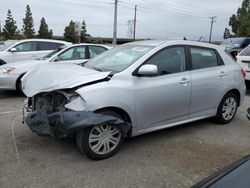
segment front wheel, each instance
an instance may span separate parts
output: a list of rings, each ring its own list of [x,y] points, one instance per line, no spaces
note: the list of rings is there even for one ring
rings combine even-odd
[[[101,160],[110,157],[116,153],[119,149],[121,145],[123,140],[122,135],[120,131],[116,126],[112,125],[99,125],[101,126],[96,126],[80,131],[76,136],[76,142],[78,147],[80,151],[84,153],[90,158],[96,160]]]
[[[217,111],[216,120],[217,122],[221,124],[225,124],[231,122],[235,116],[237,111],[238,105],[238,100],[237,96],[233,93],[229,93],[225,95],[222,100]]]

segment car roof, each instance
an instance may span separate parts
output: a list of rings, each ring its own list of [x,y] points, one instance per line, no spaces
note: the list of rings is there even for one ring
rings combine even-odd
[[[65,44],[72,44],[72,43],[60,40],[48,39],[23,39],[25,40],[15,41],[18,42],[30,42],[34,41],[45,42],[53,42]]]
[[[69,47],[78,46],[86,45],[91,46],[98,46],[103,47],[109,49],[113,48],[112,47],[105,45],[100,44],[88,43],[81,43],[77,44],[74,44]]]
[[[141,41],[133,42],[125,44],[126,45],[140,45],[151,46],[155,47],[163,45],[191,45],[203,47],[214,48],[222,48],[218,45],[202,42],[191,41],[185,40],[143,40],[145,41]]]

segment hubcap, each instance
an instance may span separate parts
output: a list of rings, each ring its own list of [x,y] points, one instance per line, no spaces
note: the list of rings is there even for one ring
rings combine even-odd
[[[117,147],[120,142],[121,138],[121,134],[119,130],[114,126],[108,125],[100,125],[102,126],[97,126],[93,127],[90,133],[89,138],[89,144],[90,148],[94,153],[99,154],[107,154],[112,151]]]
[[[231,120],[234,116],[236,112],[237,105],[236,101],[233,97],[229,97],[224,103],[223,105],[222,112],[223,118],[228,121],[229,120]]]

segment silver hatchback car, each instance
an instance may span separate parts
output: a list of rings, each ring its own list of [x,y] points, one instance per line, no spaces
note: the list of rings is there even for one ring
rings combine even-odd
[[[184,41],[143,41],[122,45],[104,53],[82,65],[45,65],[26,74],[22,80],[23,91],[28,97],[25,103],[25,121],[31,130],[42,136],[52,136],[56,138],[71,137],[76,138],[76,142],[79,149],[93,159],[102,159],[112,156],[120,147],[124,137],[132,137],[158,130],[214,116],[218,123],[229,123],[234,117],[238,107],[244,99],[245,91],[244,77],[245,73],[243,69],[228,56],[221,47],[203,43]]]

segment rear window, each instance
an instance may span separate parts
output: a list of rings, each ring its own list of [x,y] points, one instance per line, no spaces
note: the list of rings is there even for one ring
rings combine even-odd
[[[240,54],[240,56],[250,56],[250,46],[249,46],[245,48]]]
[[[199,48],[197,47],[193,48],[191,47],[190,49],[192,61],[192,67],[194,70],[198,69],[202,69],[206,68],[215,67],[219,65],[218,60],[218,58],[214,50],[210,49]]]
[[[40,51],[45,50],[54,50],[63,45],[64,44],[59,43],[47,42],[39,42],[39,50],[42,50]]]

